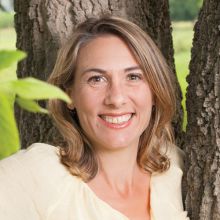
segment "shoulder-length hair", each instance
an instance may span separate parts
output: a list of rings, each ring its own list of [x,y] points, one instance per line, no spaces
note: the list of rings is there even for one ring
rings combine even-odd
[[[107,34],[116,36],[123,40],[128,46],[142,69],[153,94],[154,104],[150,121],[148,126],[140,138],[137,159],[138,165],[144,170],[152,172],[162,172],[168,169],[170,162],[165,153],[167,148],[173,141],[173,133],[171,125],[171,121],[175,110],[175,98],[171,72],[162,54],[148,34],[135,24],[121,18],[110,16],[105,16],[97,19],[91,18],[85,21],[76,28],[68,41],[59,50],[55,66],[52,73],[49,78],[49,83],[57,86],[66,91],[70,89],[74,81],[74,74],[76,70],[77,58],[79,51],[82,46],[96,38]],[[61,162],[66,166],[73,175],[81,177],[84,181],[88,181],[96,176],[98,169],[98,160],[94,151],[78,122],[77,114],[69,110],[66,104],[59,100],[49,100],[48,107],[57,126],[66,141],[66,146],[62,146],[60,149]]]

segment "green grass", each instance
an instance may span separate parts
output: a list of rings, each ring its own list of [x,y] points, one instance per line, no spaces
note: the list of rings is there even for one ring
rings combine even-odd
[[[16,48],[15,46],[16,40],[16,33],[14,27],[14,13],[10,13],[4,12],[0,10],[0,49],[7,49],[12,50]]]
[[[0,28],[4,28],[13,27],[14,25],[14,13],[10,13],[4,12],[0,10]]]
[[[182,105],[183,105],[184,113],[183,130],[187,129],[186,128],[187,120],[187,116],[185,103],[186,99],[186,90],[187,86],[186,77],[189,73],[189,69],[188,68],[190,60],[190,55],[192,44],[193,33],[193,29],[194,23],[192,22],[174,22],[172,23],[173,31],[173,39],[175,54],[174,54],[176,70],[177,74],[178,80],[180,84],[183,96]]]
[[[0,50],[4,49],[8,49],[11,50],[16,49],[16,45],[15,47],[16,41],[16,33],[14,28],[2,28],[4,29],[0,29]]]

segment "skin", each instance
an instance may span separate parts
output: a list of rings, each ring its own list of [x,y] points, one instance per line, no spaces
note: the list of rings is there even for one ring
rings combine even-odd
[[[148,84],[140,67],[127,45],[118,37],[111,35],[107,35],[96,38],[81,48],[78,57],[74,84],[71,91],[71,97],[74,104],[70,108],[76,108],[81,126],[90,141],[98,156],[99,160],[99,171],[95,178],[88,183],[89,186],[99,198],[132,220],[150,219],[150,203],[149,199],[150,191],[150,174],[140,169],[137,164],[136,160],[139,140],[141,135],[148,125],[150,120],[153,103],[153,96]]]

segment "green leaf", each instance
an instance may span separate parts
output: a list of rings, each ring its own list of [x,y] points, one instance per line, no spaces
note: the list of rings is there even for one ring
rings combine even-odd
[[[15,152],[20,148],[19,137],[18,131],[14,115],[14,112],[13,107],[10,102],[7,95],[1,92],[0,93],[0,158],[6,157]]]
[[[15,94],[13,90],[12,83],[11,85],[11,81],[1,82],[0,80],[0,93],[2,93],[8,96],[7,97],[7,98],[9,102],[10,102],[12,107],[13,107],[15,99]]]
[[[18,63],[15,63],[10,66],[10,67],[0,70],[0,84],[7,82],[11,80],[16,80],[17,78],[16,72],[17,64]]]
[[[4,69],[11,66],[14,63],[19,61],[25,57],[25,53],[21,51],[11,50],[12,51],[8,50],[0,50],[0,58],[1,56],[0,63],[0,70]]]
[[[39,104],[32,100],[26,99],[20,98],[22,97],[17,97],[16,99],[16,103],[22,108],[28,111],[36,113],[36,112],[43,113],[48,113],[48,111],[40,106]]]
[[[16,80],[17,81],[13,81],[13,87],[16,94],[21,97],[25,99],[34,100],[53,99],[60,99],[66,102],[70,103],[71,101],[68,95],[60,89],[59,88],[42,81],[35,79],[31,77],[28,77],[28,78]]]

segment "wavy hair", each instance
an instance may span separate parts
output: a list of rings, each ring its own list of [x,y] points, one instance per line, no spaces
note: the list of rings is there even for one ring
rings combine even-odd
[[[148,126],[141,136],[138,149],[137,160],[138,165],[145,170],[152,172],[163,172],[169,168],[170,162],[166,154],[166,148],[174,142],[171,123],[175,110],[175,98],[173,85],[172,74],[162,54],[148,34],[139,27],[133,23],[121,18],[112,16],[103,16],[100,18],[90,18],[76,27],[69,40],[60,48],[54,68],[48,80],[48,82],[59,87],[64,91],[68,91],[73,84],[74,80],[74,74],[76,70],[77,57],[81,47],[96,38],[107,34],[116,36],[123,40],[128,46],[142,69],[153,94],[154,100],[154,105],[152,111],[151,118]],[[67,167],[72,174],[81,177],[84,181],[88,181],[96,176],[98,169],[98,162],[95,152],[80,126],[78,121],[77,114],[69,110],[66,104],[59,100],[49,100],[48,107],[50,112],[58,128],[66,142],[66,146],[61,146],[60,151],[61,162]]]

